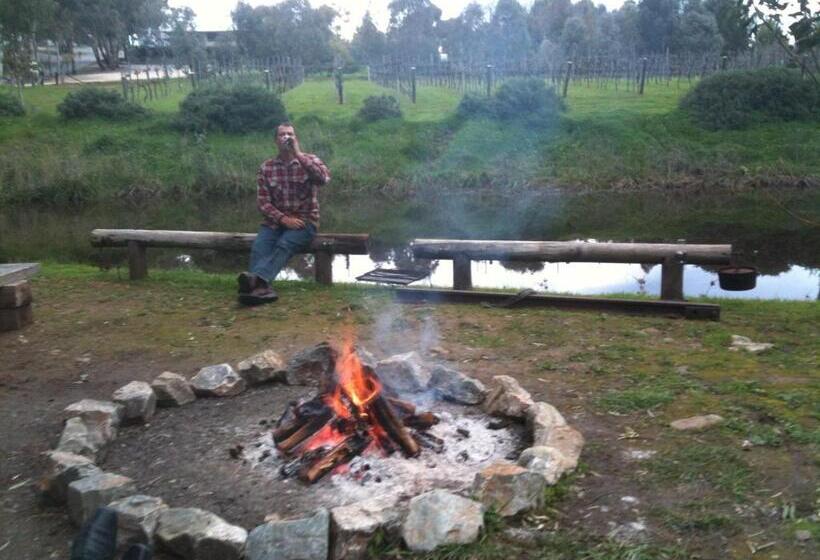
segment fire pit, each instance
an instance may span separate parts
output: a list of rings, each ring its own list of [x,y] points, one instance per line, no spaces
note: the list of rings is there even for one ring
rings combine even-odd
[[[310,557],[360,558],[377,528],[401,537],[410,549],[427,550],[451,542],[469,542],[479,535],[485,506],[507,516],[539,506],[544,487],[575,466],[584,440],[549,403],[535,403],[511,376],[495,376],[490,387],[442,364],[425,364],[415,352],[376,361],[368,352],[347,342],[338,349],[324,343],[299,353],[286,364],[270,350],[238,364],[238,372],[226,364],[204,368],[189,381],[166,372],[141,394],[132,383],[115,393],[115,402],[83,401],[69,407],[70,418],[57,449],[49,454],[52,466],[42,488],[52,499],[68,501],[71,518],[81,524],[97,506],[111,502],[131,524],[143,527],[131,539],[152,542],[186,558],[201,558],[217,538],[226,559],[244,554],[251,560],[299,542],[320,543]],[[197,457],[176,461],[173,474],[162,471],[164,458],[198,445]],[[178,424],[191,425],[188,447],[169,440],[166,432]],[[157,395],[162,406],[194,401],[178,411],[152,417]],[[280,403],[276,415],[260,421],[254,413],[273,401]],[[143,422],[143,426],[120,430],[116,446],[111,444],[121,421]],[[160,492],[173,504],[171,508],[160,498],[138,494],[137,487]],[[233,409],[237,420],[227,427],[220,414]],[[217,481],[227,483],[232,495],[219,488],[202,492]],[[244,499],[248,502],[240,515],[233,503]],[[198,397],[236,397],[230,400],[194,398],[191,386]],[[259,385],[245,392],[246,385]]]

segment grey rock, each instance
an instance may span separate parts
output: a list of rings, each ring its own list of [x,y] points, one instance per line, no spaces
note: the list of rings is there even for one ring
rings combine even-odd
[[[228,364],[222,364],[204,367],[192,378],[190,383],[196,395],[202,397],[226,397],[238,395],[244,391],[246,386],[245,380],[237,374],[235,370]]]
[[[182,375],[167,371],[162,373],[152,381],[151,386],[157,398],[157,405],[161,407],[175,407],[187,404],[196,400],[196,396],[187,379]]]
[[[730,350],[736,351],[743,350],[753,354],[758,354],[767,351],[774,347],[774,343],[763,343],[751,341],[748,337],[737,335],[731,335],[732,342],[731,343]]]
[[[151,418],[155,414],[157,400],[151,385],[142,381],[132,381],[114,392],[112,397],[114,401],[124,407],[124,421],[130,423],[141,423]]]
[[[74,525],[80,526],[87,521],[98,507],[106,505],[113,501],[135,493],[136,487],[132,479],[116,474],[104,472],[100,472],[71,482],[68,486],[67,496],[69,516]]]
[[[245,529],[232,525],[213,513],[195,508],[169,508],[161,511],[157,521],[155,536],[161,547],[188,560],[237,560],[241,557],[248,535]]]
[[[107,504],[117,512],[118,529],[117,534],[117,548],[121,552],[132,544],[147,544],[153,546],[156,527],[160,513],[169,508],[161,498],[136,494]]]
[[[367,557],[367,547],[375,532],[380,529],[387,532],[397,531],[404,512],[398,507],[399,495],[389,494],[371,498],[346,506],[337,507],[331,510],[331,560],[360,560]]]
[[[534,403],[529,393],[521,387],[519,383],[513,378],[505,375],[493,377],[492,383],[489,394],[483,403],[482,408],[489,414],[514,418],[524,419],[528,410]]]
[[[797,541],[801,542],[805,542],[811,540],[813,534],[808,530],[802,529],[804,530],[799,530],[795,531],[795,537]]]
[[[558,426],[551,430],[549,435],[546,440],[545,446],[553,448],[558,451],[563,458],[563,462],[562,466],[563,472],[570,472],[576,468],[585,442],[583,435],[577,430],[569,425]]]
[[[94,461],[104,458],[105,446],[116,438],[116,428],[111,424],[110,418],[98,417],[95,421],[94,417],[75,417],[67,419],[56,450],[84,456]]]
[[[542,504],[546,482],[542,476],[523,467],[507,463],[495,463],[485,468],[476,474],[473,485],[473,495],[483,503],[486,507],[495,509],[502,517],[512,516],[539,506]]]
[[[286,365],[282,358],[275,352],[271,350],[266,350],[247,359],[239,363],[237,367],[238,374],[244,378],[249,385],[254,385],[271,382],[284,381],[286,373]]]
[[[59,451],[51,451],[46,453],[48,464],[46,473],[40,484],[40,489],[44,497],[49,501],[58,505],[66,504],[67,499],[68,485],[76,480],[102,472],[89,458],[71,453]]]
[[[442,545],[451,544],[465,544],[473,542],[477,539],[483,526],[483,506],[478,502],[455,495],[442,490],[434,490],[410,499],[408,514],[401,528],[401,535],[409,549],[413,551],[430,551]]]
[[[431,374],[429,385],[442,399],[468,405],[477,405],[484,401],[489,391],[480,381],[455,370],[440,365],[436,365],[431,368]]]
[[[296,354],[287,362],[286,381],[288,385],[299,385],[325,388],[330,386],[330,382],[334,379],[335,366],[338,355],[335,349],[327,341],[304,350]]]
[[[329,537],[330,515],[326,509],[320,509],[310,518],[265,523],[252,530],[248,537],[246,551],[246,560],[300,560],[327,559],[329,550]]]
[[[546,445],[549,435],[554,428],[566,425],[566,421],[557,409],[548,403],[542,402],[535,402],[526,412],[526,417],[528,429],[532,435],[534,446],[541,446]]]
[[[64,410],[64,418],[79,417],[85,421],[89,421],[95,423],[105,422],[114,429],[120,426],[123,419],[125,410],[123,406],[114,402],[89,399],[83,399],[67,406]]]
[[[409,352],[404,354],[394,355],[377,363],[375,371],[379,378],[389,391],[398,394],[417,393],[426,391],[430,380],[431,373],[423,364],[419,355],[415,352]]]
[[[698,431],[707,429],[723,422],[724,418],[716,414],[710,414],[706,415],[696,416],[676,420],[670,423],[670,425],[673,429],[681,431]]]
[[[568,460],[555,448],[548,446],[535,446],[526,449],[522,452],[518,460],[518,465],[526,468],[530,471],[538,474],[543,477],[547,484],[552,485],[556,483],[567,469],[569,464]]]

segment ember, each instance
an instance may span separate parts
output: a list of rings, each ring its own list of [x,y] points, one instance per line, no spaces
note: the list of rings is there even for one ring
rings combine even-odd
[[[351,342],[344,345],[336,364],[334,377],[327,385],[323,393],[307,401],[291,404],[273,429],[272,436],[278,450],[290,459],[280,469],[280,474],[285,477],[296,476],[305,483],[314,483],[333,470],[341,468],[354,458],[366,452],[386,456],[400,449],[406,458],[418,457],[422,446],[441,454],[444,448],[444,441],[425,431],[439,422],[439,418],[430,412],[416,413],[415,405],[384,394],[381,384],[375,372],[361,362]]]

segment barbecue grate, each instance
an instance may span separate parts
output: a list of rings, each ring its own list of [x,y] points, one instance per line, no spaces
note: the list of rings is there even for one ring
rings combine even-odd
[[[360,281],[400,285],[406,286],[413,282],[423,279],[430,275],[430,271],[423,269],[385,269],[378,268],[355,278]]]

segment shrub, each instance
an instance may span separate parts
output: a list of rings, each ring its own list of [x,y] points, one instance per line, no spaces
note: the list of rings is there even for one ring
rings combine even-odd
[[[808,80],[803,80],[798,71],[782,68],[770,68],[761,70],[724,72],[703,79],[681,100],[680,107],[689,112],[700,125],[709,129],[741,129],[757,121],[785,121],[817,116],[820,111],[820,89]]]
[[[370,122],[383,119],[391,118],[402,117],[402,113],[398,102],[396,98],[387,94],[379,96],[370,96],[365,99],[363,105],[358,114],[364,120]]]
[[[123,98],[117,91],[95,87],[83,87],[78,90],[70,92],[57,107],[58,112],[67,119],[101,118],[109,120],[124,120],[144,115],[148,112],[142,107]]]
[[[248,85],[239,85],[234,87],[210,86],[195,90],[186,97],[180,105],[180,112],[176,125],[185,130],[202,132],[207,131],[219,131],[231,133],[240,133],[261,130],[271,131],[277,125],[287,120],[287,114],[279,96],[261,87]]]
[[[462,99],[457,110],[459,115],[463,117],[468,117],[484,116],[501,120],[524,119],[529,123],[541,126],[555,122],[561,112],[565,110],[565,105],[562,99],[557,95],[552,87],[547,87],[543,80],[532,78],[516,78],[505,82],[501,85],[491,98],[484,97],[474,94],[466,94]]]
[[[493,104],[492,99],[473,93],[466,93],[463,97],[459,104],[457,111],[458,115],[464,117],[493,116]]]
[[[25,114],[25,110],[18,97],[8,92],[0,91],[0,116],[20,116]]]

